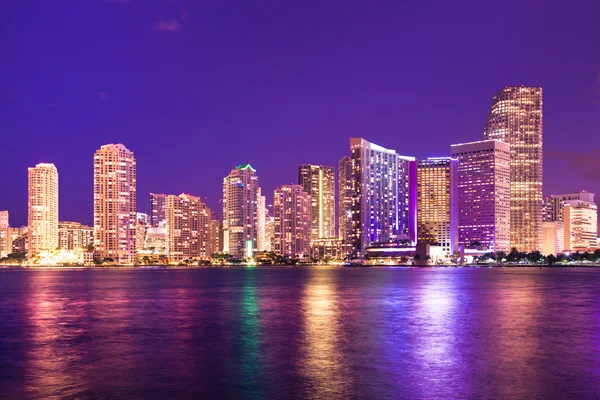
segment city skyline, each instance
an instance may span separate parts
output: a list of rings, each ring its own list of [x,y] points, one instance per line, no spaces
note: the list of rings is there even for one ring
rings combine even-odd
[[[269,201],[276,186],[296,183],[296,167],[301,164],[334,165],[345,155],[348,137],[360,137],[418,159],[448,155],[448,145],[481,139],[492,94],[506,85],[527,85],[544,87],[544,195],[585,190],[600,193],[592,162],[599,149],[597,130],[600,125],[600,54],[596,51],[598,32],[595,1],[547,8],[540,15],[538,5],[509,2],[491,9],[485,4],[392,5],[369,8],[352,1],[344,3],[343,13],[334,5],[305,4],[297,9],[288,4],[243,6],[240,14],[187,2],[160,2],[141,6],[141,2],[100,1],[77,4],[43,4],[34,19],[24,3],[12,2],[0,18],[13,35],[6,48],[9,61],[3,65],[8,81],[0,93],[0,130],[6,134],[0,164],[10,196],[0,197],[0,209],[11,210],[11,225],[27,224],[25,168],[41,162],[55,163],[61,174],[60,217],[91,225],[92,200],[88,192],[77,188],[91,186],[89,154],[105,143],[122,143],[135,152],[140,164],[138,193],[194,193],[219,215],[220,181],[213,177],[224,176],[231,167],[245,161],[260,171],[262,188]],[[140,194],[137,209],[148,212],[148,200]],[[177,20],[173,31],[165,30],[161,20]],[[220,26],[232,26],[227,35],[219,34]],[[529,38],[534,45],[519,44],[518,38]],[[200,156],[201,149],[212,149],[206,156]],[[187,51],[192,42],[198,51]],[[576,17],[577,24],[566,23]]]

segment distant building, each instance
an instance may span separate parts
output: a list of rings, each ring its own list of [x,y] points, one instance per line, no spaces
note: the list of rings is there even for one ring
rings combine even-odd
[[[39,252],[47,250],[55,250],[58,246],[58,173],[54,164],[42,163],[28,169],[28,217],[29,251],[28,258],[35,257]]]
[[[343,260],[347,257],[351,250],[350,246],[343,243],[342,239],[336,238],[323,238],[321,239],[313,240],[310,242],[311,250],[311,258],[319,260],[331,259],[332,260]]]
[[[164,222],[155,227],[149,227],[146,232],[146,241],[145,246],[144,253],[148,255],[167,255],[167,235],[166,222]]]
[[[430,158],[418,161],[418,212],[418,237],[419,243],[441,246],[446,255],[453,255],[458,249],[458,227],[457,158],[441,157],[439,158]]]
[[[257,205],[257,248],[259,252],[265,251],[266,247],[266,235],[265,229],[267,208],[266,207],[266,197],[262,195],[261,187],[258,188]]]
[[[352,165],[351,158],[348,156],[343,158],[339,161],[338,168],[338,237],[345,243],[351,243],[352,227],[352,200],[353,196],[352,187]]]
[[[305,164],[298,167],[298,184],[302,186],[305,192],[309,194],[311,198],[311,239],[314,240],[321,238],[331,238],[335,237],[335,171],[333,167]]]
[[[212,228],[211,217],[211,213],[206,204],[201,201],[199,197],[182,194],[178,196],[172,195],[167,195],[167,208],[166,219],[168,231],[167,238],[167,250],[170,263],[177,263],[186,260],[209,260],[212,254],[211,247],[211,232]]]
[[[65,250],[87,249],[91,245],[93,245],[93,228],[78,222],[60,221],[58,226],[59,228],[59,248]]]
[[[506,143],[495,140],[487,140],[475,142],[451,145],[452,156],[458,159],[458,175],[457,180],[459,245],[467,247],[474,243],[490,251],[510,252],[510,146]]]
[[[223,252],[230,254],[234,259],[253,258],[256,254],[258,243],[258,209],[259,183],[256,171],[248,164],[242,164],[232,170],[228,176],[224,178],[223,187],[223,233],[224,237]]]
[[[7,211],[0,211],[0,229],[7,228],[11,227],[10,226],[9,221],[9,212]]]
[[[485,140],[494,139],[510,144],[511,155],[511,236],[510,247],[525,252],[542,249],[542,171],[543,155],[542,150],[543,122],[542,107],[542,87],[511,87],[507,86],[493,95],[491,107],[484,131]]]
[[[101,259],[108,258],[119,264],[133,264],[136,260],[136,161],[133,153],[121,144],[108,144],[103,146],[94,154],[94,235],[95,251]]]
[[[564,251],[564,222],[560,221],[546,221],[542,223],[543,231],[543,241],[542,254],[547,256],[551,254],[556,256]]]
[[[160,194],[150,193],[150,223],[153,227],[157,227],[160,223],[166,220],[166,194]]]
[[[275,229],[275,220],[273,216],[267,215],[266,219],[265,228],[265,251],[270,252],[274,252]]]
[[[351,168],[351,182],[339,183],[345,186],[350,185],[352,198],[350,210],[345,210],[347,215],[351,215],[351,227],[348,239],[353,245],[353,257],[363,257],[367,246],[372,243],[391,242],[403,239],[414,242],[416,238],[415,225],[415,207],[414,200],[415,170],[413,157],[400,156],[396,152],[371,143],[361,138],[350,138],[351,154],[350,160]]]
[[[8,227],[6,228],[0,228],[0,258],[4,258],[13,253],[13,242],[20,237],[27,237],[27,227],[15,228]],[[23,253],[27,252],[25,247],[24,247]],[[23,242],[23,247],[25,244]]]
[[[222,225],[219,220],[213,219],[211,222],[211,253],[222,253]]]
[[[597,220],[598,216],[596,203],[582,200],[568,200],[564,202],[563,212],[564,222],[564,246],[566,251],[592,251],[596,249],[597,239]]]
[[[311,199],[309,194],[305,192],[302,186],[298,185],[284,185],[275,190],[274,197],[275,237],[274,244],[276,253],[285,256],[301,258],[308,257],[310,253],[311,219]]]
[[[594,201],[594,194],[584,190],[578,193],[564,194],[552,195],[544,199],[543,220],[546,221],[563,221],[563,210],[565,201],[572,200],[580,200],[593,203]]]

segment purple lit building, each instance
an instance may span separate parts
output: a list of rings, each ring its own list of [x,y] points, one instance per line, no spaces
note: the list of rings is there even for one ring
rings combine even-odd
[[[412,243],[416,241],[415,189],[416,183],[416,175],[415,158],[398,155],[394,150],[387,149],[369,142],[361,138],[350,138],[351,155],[348,160],[350,171],[350,182],[340,182],[340,187],[347,187],[351,197],[351,201],[343,203],[347,209],[340,209],[340,216],[348,216],[350,220],[350,231],[346,239],[352,245],[354,257],[364,257],[366,247],[373,243],[384,243],[406,240]]]
[[[468,143],[451,145],[452,156],[458,159],[458,217],[459,245],[467,247],[478,244],[478,246],[491,251],[510,251],[510,145],[497,140],[486,140]]]

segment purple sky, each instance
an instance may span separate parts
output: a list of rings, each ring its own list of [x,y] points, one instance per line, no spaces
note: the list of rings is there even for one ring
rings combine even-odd
[[[349,137],[360,136],[405,155],[420,157],[449,155],[451,143],[480,140],[493,93],[506,85],[540,85],[544,87],[545,194],[586,190],[600,194],[600,50],[600,1],[420,1],[233,1],[65,0],[32,2],[6,1],[0,14],[0,42],[2,50],[0,96],[0,168],[1,173],[0,208],[9,210],[13,227],[27,222],[27,168],[39,162],[55,162],[60,175],[60,219],[92,223],[92,167],[94,151],[104,143],[121,142],[135,153],[138,164],[138,210],[148,211],[148,192],[187,193],[206,197],[210,208],[218,209],[223,177],[236,165],[249,162],[256,168],[270,203],[276,185],[295,182],[299,163],[334,164],[349,151]]]

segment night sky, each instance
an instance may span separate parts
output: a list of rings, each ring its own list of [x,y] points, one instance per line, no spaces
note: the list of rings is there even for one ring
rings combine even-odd
[[[210,207],[219,213],[223,177],[237,164],[250,163],[256,168],[269,203],[276,185],[295,183],[299,163],[334,165],[349,152],[349,138],[354,135],[417,158],[448,155],[452,143],[480,140],[493,94],[506,85],[537,85],[544,87],[544,194],[589,190],[600,194],[600,0],[561,1],[508,0],[499,2],[477,1],[226,1],[60,0],[56,1],[3,1],[0,17],[0,147],[0,209],[9,209],[13,227],[27,223],[27,168],[39,162],[54,162],[59,170],[60,219],[93,223],[93,152],[104,143],[122,143],[135,153],[138,165],[138,212],[148,212],[148,192],[185,193],[206,197]]]

